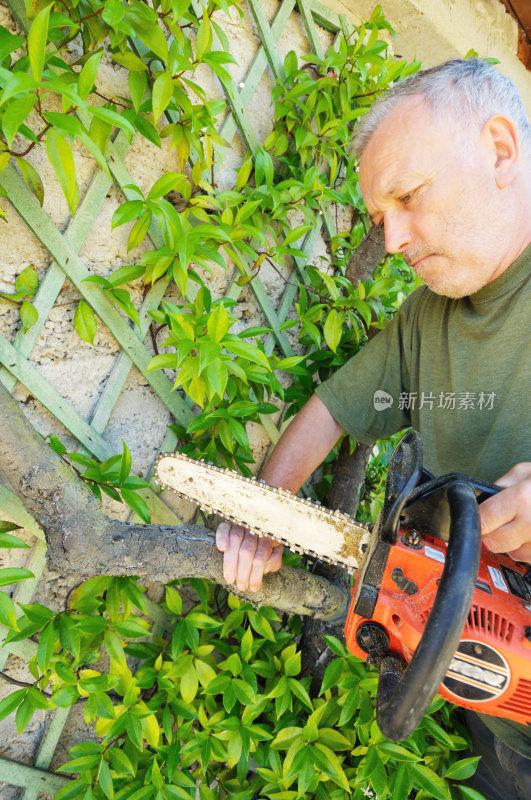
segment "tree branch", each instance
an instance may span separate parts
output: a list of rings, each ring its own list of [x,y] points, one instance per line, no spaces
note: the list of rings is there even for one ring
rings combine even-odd
[[[359,502],[360,493],[372,447],[358,443],[351,454],[349,437],[345,436],[341,444],[328,497],[328,506],[354,516]],[[332,622],[314,618],[304,620],[301,644],[302,660],[302,673],[312,675],[312,689],[316,694],[319,690],[324,673],[333,656],[323,640],[323,634],[334,635],[340,638],[343,634],[344,619]],[[345,274],[354,287],[361,281],[371,278],[377,265],[385,255],[385,243],[382,229],[373,226],[361,244],[351,257]],[[348,592],[351,581],[349,575],[345,570],[332,566],[318,564],[317,569],[337,588]]]
[[[224,585],[221,554],[216,550],[214,533],[199,525],[164,526],[135,524],[110,519],[102,513],[99,502],[87,487],[36,431],[5,387],[0,382],[0,416],[2,423],[0,430],[0,482],[10,486],[19,497],[26,509],[44,530],[48,546],[48,559],[56,569],[84,577],[103,574],[144,576],[152,581],[163,581],[191,577],[205,578]],[[265,576],[262,592],[237,594],[258,605],[267,604],[280,610],[325,619],[341,617],[349,601],[348,593],[321,577],[301,570],[285,567],[278,573]]]
[[[346,276],[355,287],[358,282],[372,278],[375,268],[386,255],[383,226],[372,226],[366,236],[350,258],[346,271]]]
[[[329,508],[341,510],[353,517],[358,507],[361,489],[372,449],[372,445],[358,443],[351,454],[349,437],[345,436],[341,444],[337,462],[334,466],[334,475],[328,497]]]

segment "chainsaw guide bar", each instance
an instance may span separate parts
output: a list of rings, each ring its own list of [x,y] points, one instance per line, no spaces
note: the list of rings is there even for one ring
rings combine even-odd
[[[306,554],[346,569],[352,572],[358,570],[364,555],[365,546],[369,540],[369,529],[342,512],[329,510],[311,501],[301,498],[283,489],[272,487],[257,479],[245,477],[236,472],[192,459],[179,453],[159,455],[155,465],[156,480],[163,487],[238,525],[242,525],[255,534],[271,538],[302,554]]]

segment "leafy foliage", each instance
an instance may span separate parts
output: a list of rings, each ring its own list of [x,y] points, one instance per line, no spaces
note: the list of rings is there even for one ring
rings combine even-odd
[[[146,289],[165,280],[178,296],[151,311],[154,336],[163,339],[148,369],[166,370],[197,412],[189,426],[174,426],[185,452],[246,470],[253,459],[245,426],[275,412],[284,400],[293,414],[310,396],[316,383],[354,354],[374,330],[384,326],[416,279],[399,258],[388,258],[372,279],[352,287],[344,273],[369,224],[348,143],[355,122],[386,86],[419,68],[391,56],[379,33],[391,29],[378,6],[368,20],[324,55],[288,53],[273,92],[273,127],[260,148],[246,155],[230,189],[219,190],[214,175],[225,143],[218,132],[226,103],[207,96],[195,73],[200,69],[212,75],[231,96],[233,56],[219,16],[240,8],[239,0],[152,0],[75,0],[69,3],[27,0],[29,35],[20,37],[0,28],[0,177],[12,159],[40,205],[44,202],[44,182],[27,156],[43,144],[72,215],[80,200],[74,149],[83,148],[110,175],[109,145],[116,134],[141,137],[159,148],[163,142],[175,152],[177,170],[163,174],[147,192],[129,184],[126,201],[114,212],[113,228],[129,224],[128,251],[135,251],[155,225],[164,243],[108,275],[88,277],[136,327],[141,327],[131,283]],[[451,707],[436,699],[416,733],[400,746],[384,740],[374,721],[375,675],[331,637],[326,641],[336,657],[326,670],[319,695],[310,694],[310,677],[300,675],[299,619],[281,621],[269,607],[259,611],[203,581],[191,581],[195,599],[182,608],[191,588],[166,585],[162,613],[135,578],[91,578],[72,592],[67,610],[57,613],[38,603],[16,605],[6,593],[0,593],[0,622],[8,631],[8,643],[38,636],[38,650],[28,665],[34,681],[0,701],[0,720],[13,712],[20,733],[37,711],[80,705],[101,741],[76,744],[61,771],[77,776],[55,796],[60,800],[171,800],[341,798],[452,798],[454,793],[446,779],[463,780],[473,773],[478,759],[459,759],[457,753],[466,745]],[[280,271],[292,263],[293,314],[283,325],[246,328],[236,314],[234,297],[268,266]],[[150,515],[139,491],[148,484],[132,475],[129,449],[102,462],[80,453],[71,453],[53,436],[51,446],[79,472],[95,493],[126,502],[145,521]],[[335,211],[354,209],[350,230],[328,231],[330,255],[322,269],[307,264],[305,240]],[[39,287],[36,271],[28,266],[4,300],[18,304],[25,331],[38,319],[32,301]],[[368,473],[369,494],[362,500],[361,515],[374,520],[381,503],[388,447],[384,442]],[[127,70],[129,96],[104,97],[99,90],[99,69],[106,58]],[[74,327],[83,340],[93,344],[98,322],[90,303],[82,298],[74,315]],[[207,281],[213,270],[236,266],[235,293],[214,300]],[[32,577],[26,569],[0,569],[3,587]],[[0,523],[0,547],[25,546],[6,523]],[[292,352],[281,354],[275,344],[289,330]],[[80,41],[83,55],[74,62],[70,44]]]
[[[97,497],[102,500],[102,493],[116,501],[126,503],[146,524],[151,521],[150,512],[146,501],[138,494],[139,490],[150,489],[150,484],[141,478],[130,474],[132,465],[130,452],[126,444],[122,441],[122,455],[114,455],[101,462],[81,452],[73,452],[67,453],[64,444],[55,436],[50,436],[50,447],[77,471],[79,475]]]
[[[9,621],[7,641],[19,641],[39,631],[39,649],[29,665],[35,684],[12,693],[0,703],[0,720],[16,710],[16,726],[21,732],[38,709],[63,708],[81,702],[86,722],[93,723],[100,741],[75,745],[61,771],[80,775],[56,794],[57,800],[81,798],[195,798],[253,798],[351,797],[407,798],[413,789],[426,797],[448,800],[453,796],[441,774],[458,782],[474,772],[477,758],[458,759],[458,751],[467,744],[460,734],[446,732],[452,721],[452,708],[437,698],[416,733],[400,745],[388,742],[379,732],[373,717],[377,678],[333,636],[326,639],[336,657],[327,668],[318,697],[309,695],[310,677],[300,676],[301,658],[293,641],[295,619],[286,628],[271,608],[256,609],[203,581],[193,581],[201,601],[183,610],[183,597],[172,584],[166,586],[162,608],[166,615],[165,631],[154,626],[144,588],[133,578],[92,578],[71,593],[69,610],[56,614],[40,604],[23,605],[16,625]],[[108,669],[102,667],[102,655],[108,658]],[[186,598],[191,587],[183,587]]]
[[[11,531],[17,530],[19,526],[9,521],[0,521],[0,549],[28,549],[28,545],[18,537],[12,534]],[[33,573],[26,569],[17,567],[3,567],[3,562],[0,558],[0,586],[10,586],[34,577]],[[10,596],[5,592],[0,592],[0,624],[8,628],[16,626],[16,608]]]
[[[275,413],[279,408],[268,400],[272,394],[282,399],[284,392],[281,384],[275,375],[275,370],[292,368],[302,357],[282,359],[274,354],[267,356],[259,336],[272,331],[267,328],[248,328],[237,334],[230,331],[238,320],[227,311],[236,302],[226,298],[213,302],[208,288],[203,285],[193,301],[179,305],[163,302],[164,310],[151,312],[154,319],[168,329],[168,337],[163,344],[172,347],[174,351],[155,356],[147,369],[177,369],[175,385],[183,388],[185,392],[202,410],[185,429],[181,426],[171,426],[184,440],[191,439],[182,449],[190,455],[204,455],[215,461],[221,454],[225,462],[237,464],[241,470],[246,471],[245,463],[253,460],[244,421],[259,421],[261,415]],[[252,338],[254,342],[245,341]]]
[[[9,303],[18,305],[24,332],[29,330],[38,318],[38,313],[32,301],[39,287],[39,280],[38,275],[34,267],[30,265],[21,272],[16,279],[15,284],[15,291],[11,293],[0,293],[0,297]]]
[[[353,207],[364,213],[354,161],[348,156],[347,145],[354,121],[387,85],[419,67],[388,56],[378,33],[389,26],[378,7],[369,21],[329,50],[323,60],[310,53],[301,67],[293,50],[285,57],[285,79],[273,90],[274,128],[257,153],[247,155],[231,189],[220,191],[215,183],[216,149],[225,146],[217,131],[226,103],[208,97],[193,77],[199,67],[210,70],[230,94],[232,82],[227,66],[234,61],[217,15],[239,5],[235,2],[213,0],[205,7],[184,2],[154,2],[152,9],[138,0],[123,2],[91,2],[89,13],[83,4],[56,5],[42,2],[28,4],[28,15],[34,15],[27,38],[4,32],[0,54],[1,171],[13,156],[25,181],[42,205],[44,194],[43,182],[27,157],[42,141],[72,214],[80,201],[72,146],[84,147],[109,174],[107,149],[116,129],[129,139],[135,134],[160,147],[163,139],[175,151],[180,171],[163,174],[146,194],[136,185],[126,187],[131,197],[114,214],[113,227],[129,224],[128,250],[139,247],[155,223],[165,244],[144,254],[138,263],[121,267],[109,276],[89,276],[137,327],[140,319],[127,284],[140,279],[147,287],[168,276],[184,299],[193,300],[197,291],[198,269],[208,274],[214,264],[224,269],[230,260],[242,273],[236,284],[242,286],[251,281],[265,259],[277,264],[292,258],[306,259],[299,243],[314,225],[314,214],[333,204]],[[104,97],[98,90],[98,71],[105,56],[128,69],[130,97]],[[86,300],[79,301],[73,324],[82,339],[93,343],[97,328],[96,316]],[[67,47],[76,36],[81,36],[85,53],[73,64]],[[25,329],[37,319],[34,307],[25,298],[21,312]],[[204,380],[206,394],[216,391],[202,372],[191,384],[193,396],[197,384]],[[334,319],[331,315],[327,330],[328,341],[334,341]],[[293,226],[292,213],[302,214],[305,223]],[[234,449],[224,446],[217,455],[222,458]],[[219,382],[218,370],[210,369],[215,381]],[[235,399],[224,395],[225,405]]]
[[[358,282],[355,287],[343,274],[341,263],[337,264],[335,273],[329,274],[314,267],[307,267],[308,283],[299,284],[299,298],[295,307],[300,326],[299,339],[305,350],[304,363],[293,369],[294,381],[286,393],[286,398],[291,401],[289,413],[293,414],[303,405],[316,387],[357,352],[363,344],[389,321],[405,297],[419,283],[412,269],[407,266],[401,257],[391,256],[375,269],[374,279]],[[341,261],[352,254],[354,247],[342,248]]]

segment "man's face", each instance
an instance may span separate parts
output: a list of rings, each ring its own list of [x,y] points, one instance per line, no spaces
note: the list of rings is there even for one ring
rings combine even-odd
[[[495,179],[495,155],[472,130],[466,137],[453,120],[437,120],[419,97],[410,97],[403,100],[390,112],[370,138],[362,154],[360,168],[360,186],[368,210],[376,224],[384,225],[387,252],[401,253],[425,283],[436,293],[453,297],[461,297],[472,294],[497,277],[509,264],[504,259],[507,248],[501,216],[500,195]]]

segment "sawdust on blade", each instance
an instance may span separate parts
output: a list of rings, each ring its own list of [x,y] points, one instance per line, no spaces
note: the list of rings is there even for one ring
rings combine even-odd
[[[270,537],[301,553],[305,553],[353,571],[358,569],[363,555],[363,545],[368,541],[369,533],[366,528],[339,511],[331,511],[310,501],[298,497],[285,490],[272,487],[258,480],[244,477],[235,472],[191,459],[178,453],[171,455],[162,455],[158,458],[155,469],[158,482],[164,487],[235,523],[248,528],[256,534]]]

